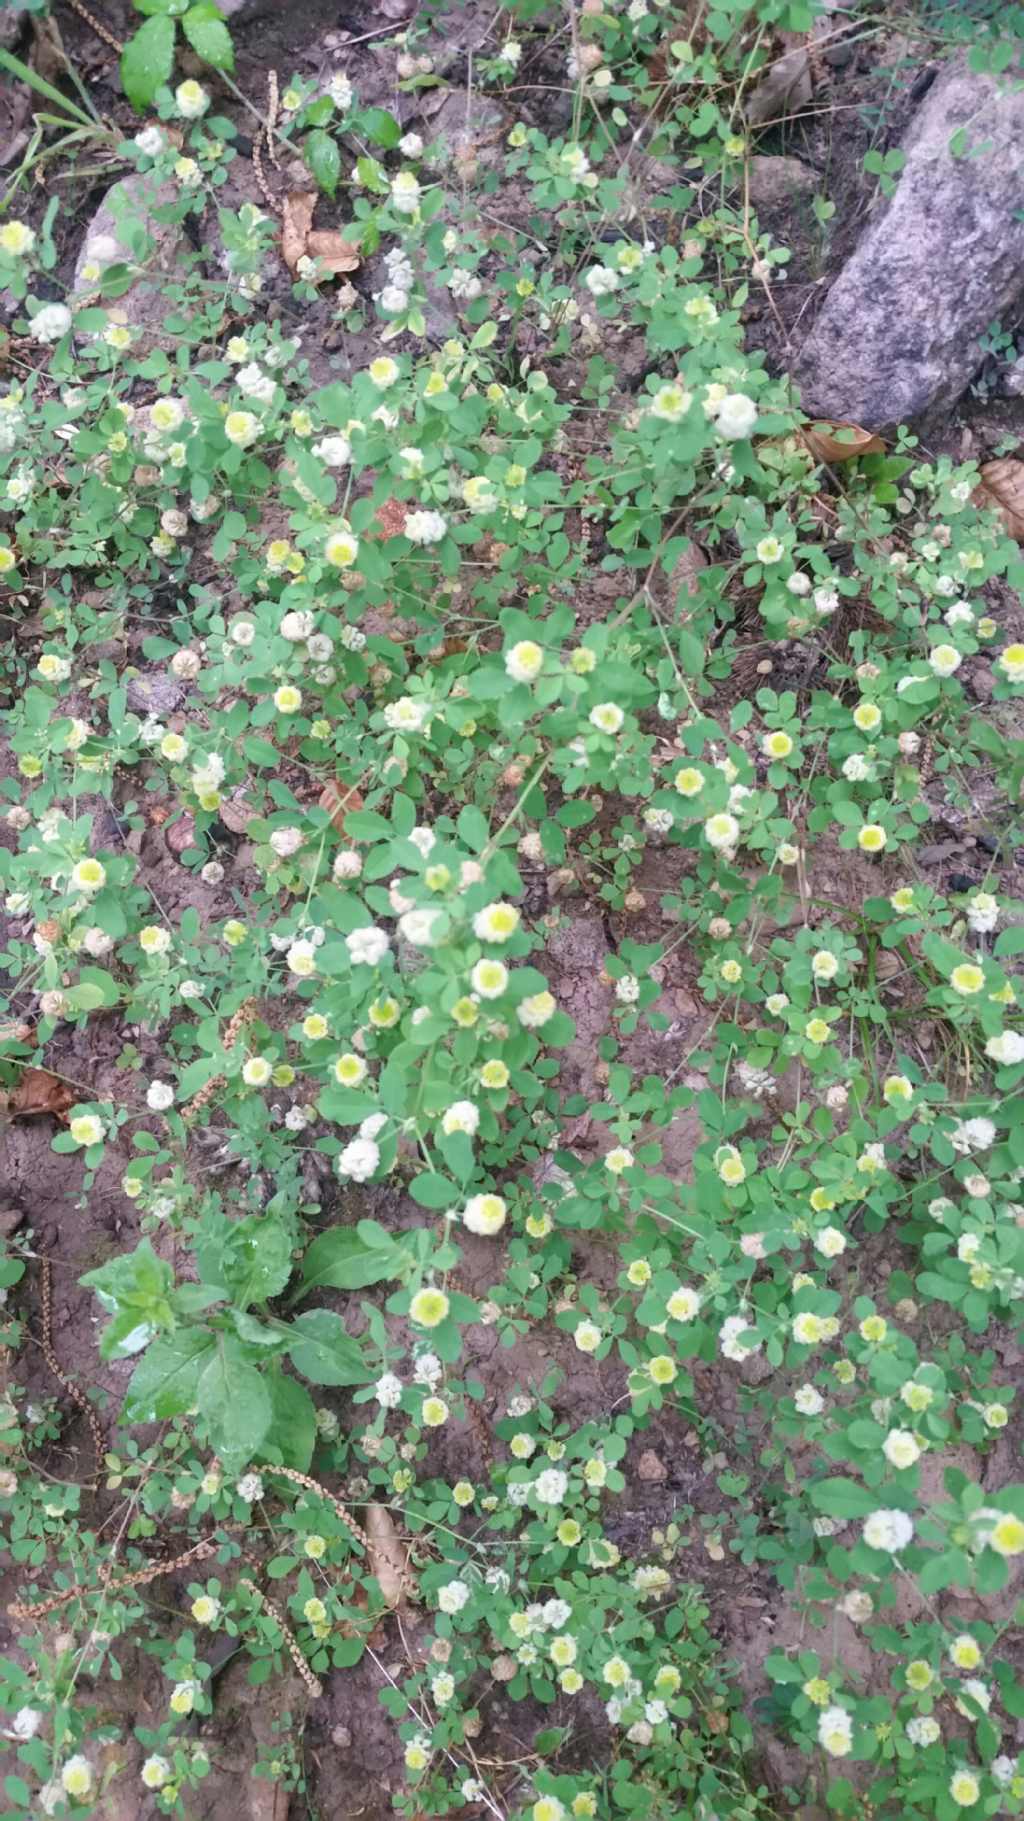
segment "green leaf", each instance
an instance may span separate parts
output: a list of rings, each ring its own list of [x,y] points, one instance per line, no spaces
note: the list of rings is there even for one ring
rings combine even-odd
[[[395,117],[385,110],[378,108],[370,108],[361,114],[360,123],[367,138],[387,150],[392,150],[397,146],[402,135],[402,129]]]
[[[343,1386],[368,1383],[372,1375],[364,1359],[360,1345],[347,1332],[339,1316],[327,1310],[319,1309],[300,1314],[293,1324],[293,1338],[289,1345],[289,1355],[295,1368],[314,1383],[329,1386]]]
[[[145,1423],[165,1420],[189,1410],[195,1405],[199,1379],[213,1352],[214,1342],[207,1330],[191,1329],[154,1340],[132,1375],[123,1410],[124,1420],[131,1423]]]
[[[847,1517],[866,1516],[877,1508],[878,1496],[856,1482],[843,1476],[812,1485],[809,1490],[811,1502],[817,1509],[829,1515]]]
[[[242,1344],[228,1336],[218,1336],[213,1356],[199,1378],[196,1400],[209,1444],[220,1457],[229,1472],[237,1472],[250,1460],[269,1430],[272,1414],[270,1393],[261,1372],[246,1360]]]
[[[997,937],[994,946],[994,956],[999,957],[1016,955],[1024,952],[1024,925],[1014,925],[1004,929]]]
[[[341,159],[339,147],[333,137],[325,131],[317,130],[309,134],[303,144],[303,157],[318,187],[330,197],[334,198],[341,173]]]
[[[489,837],[489,826],[487,818],[479,808],[468,804],[460,811],[456,825],[459,837],[472,852],[479,853],[487,844]],[[49,702],[46,710],[49,715]]]
[[[413,1199],[422,1206],[430,1209],[445,1210],[456,1205],[460,1199],[457,1187],[448,1179],[438,1174],[421,1174],[414,1178],[410,1185],[410,1193]]]
[[[197,1246],[196,1255],[202,1281],[227,1285],[237,1306],[244,1308],[278,1294],[285,1286],[291,1273],[291,1234],[284,1222],[273,1216],[251,1215],[239,1221],[225,1220]]]
[[[126,96],[136,111],[141,111],[152,103],[158,89],[169,81],[173,68],[175,32],[174,20],[167,17],[154,17],[147,20],[127,43],[121,57],[120,70],[122,85]]]
[[[182,23],[184,32],[193,49],[204,62],[219,70],[232,71],[234,67],[234,53],[230,32],[217,7],[206,0],[201,0],[183,16]]]
[[[278,1371],[270,1371],[266,1380],[272,1407],[272,1421],[261,1448],[261,1457],[278,1458],[279,1464],[307,1473],[311,1461],[316,1437],[315,1407],[309,1393],[294,1379]]]
[[[302,1292],[321,1287],[349,1290],[365,1288],[399,1274],[396,1265],[399,1254],[398,1248],[366,1245],[354,1228],[340,1226],[328,1230],[319,1236],[308,1249],[302,1264]]]

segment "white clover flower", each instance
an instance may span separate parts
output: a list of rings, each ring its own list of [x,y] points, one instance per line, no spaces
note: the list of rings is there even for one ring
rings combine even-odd
[[[718,403],[714,412],[715,427],[720,435],[727,440],[739,440],[751,436],[757,424],[757,409],[753,400],[742,393],[728,393]]]
[[[941,1737],[941,1727],[935,1717],[928,1715],[914,1715],[906,1724],[906,1736],[914,1746],[926,1746],[937,1742]]]
[[[397,213],[410,216],[416,214],[419,208],[421,197],[421,187],[414,173],[408,170],[400,170],[391,180],[390,190],[392,206]]]
[[[452,1104],[442,1116],[442,1129],[446,1136],[459,1132],[473,1136],[478,1129],[480,1116],[479,1109],[473,1102],[464,1100]]]
[[[929,654],[929,664],[935,675],[941,678],[952,677],[963,662],[962,654],[951,644],[946,643],[934,647]]]
[[[351,444],[346,436],[339,434],[329,434],[313,444],[313,452],[328,468],[340,468],[346,466],[351,458]]]
[[[316,949],[314,944],[307,940],[299,940],[291,944],[286,953],[286,960],[289,970],[300,978],[310,977],[316,970]]]
[[[725,812],[719,812],[704,822],[704,833],[709,846],[718,851],[728,852],[734,848],[739,838],[740,830],[739,824],[734,816]]]
[[[914,1435],[909,1430],[895,1429],[888,1433],[883,1444],[883,1453],[891,1465],[901,1470],[912,1466],[920,1458],[922,1450]]]
[[[158,1080],[153,1080],[149,1085],[146,1095],[146,1104],[152,1111],[165,1111],[173,1104],[175,1097],[174,1087],[168,1083]]]
[[[360,1182],[368,1181],[379,1167],[380,1159],[379,1147],[371,1139],[357,1138],[349,1143],[336,1159],[336,1170],[340,1177]]]
[[[650,415],[655,418],[673,424],[679,422],[689,410],[693,402],[693,396],[680,381],[662,385],[653,396],[648,407]]]
[[[62,1768],[60,1775],[61,1786],[66,1794],[78,1799],[84,1799],[92,1793],[95,1785],[95,1777],[92,1765],[84,1754],[76,1754],[67,1760]]]
[[[201,117],[209,107],[210,96],[197,81],[189,79],[181,83],[175,91],[175,101],[180,117],[187,119],[195,119]]]
[[[503,1228],[506,1217],[506,1204],[503,1198],[494,1194],[483,1194],[472,1197],[468,1202],[463,1212],[463,1222],[468,1230],[480,1236],[492,1237]]]
[[[41,345],[50,345],[61,339],[72,327],[72,312],[65,304],[51,303],[43,306],[31,320],[29,327],[30,338]]]
[[[374,1390],[376,1400],[381,1407],[385,1409],[397,1408],[400,1403],[403,1389],[401,1380],[393,1373],[387,1372],[375,1383]]]
[[[387,704],[384,709],[384,720],[391,731],[412,732],[422,731],[427,725],[431,717],[432,709],[429,703],[408,696],[404,696],[391,703]]]
[[[230,443],[238,447],[246,449],[260,434],[260,423],[258,418],[250,412],[236,410],[228,413],[223,422],[224,433]]]
[[[969,927],[976,933],[989,933],[997,927],[1000,910],[998,900],[990,893],[979,891],[969,899],[967,907],[967,918]]]
[[[804,1415],[813,1416],[820,1414],[824,1407],[825,1401],[821,1393],[811,1384],[807,1383],[799,1387],[794,1395],[794,1404],[799,1413]]]
[[[440,512],[429,510],[419,510],[406,514],[403,534],[413,543],[426,546],[439,543],[447,533],[447,521]]]
[[[533,1483],[532,1490],[539,1503],[550,1505],[557,1505],[563,1503],[568,1487],[568,1476],[562,1469],[550,1467],[541,1472]]]
[[[374,925],[355,929],[346,936],[345,941],[348,952],[354,965],[377,966],[389,952],[390,945],[387,933]]]
[[[914,1535],[914,1522],[908,1514],[900,1510],[880,1509],[869,1515],[864,1523],[862,1532],[865,1543],[872,1548],[896,1555],[909,1545]]]
[[[1005,1031],[987,1040],[985,1050],[986,1056],[1002,1065],[1014,1065],[1024,1061],[1024,1035],[1014,1031]]]
[[[853,1723],[848,1711],[837,1705],[832,1705],[821,1711],[818,1720],[818,1741],[828,1754],[834,1756],[845,1756],[851,1751]]]
[[[742,1314],[736,1314],[726,1318],[719,1331],[719,1346],[723,1356],[735,1362],[739,1363],[761,1352],[762,1342],[756,1339],[741,1341],[739,1337],[752,1328],[752,1323],[749,1317]]]
[[[458,1614],[465,1607],[471,1596],[471,1588],[464,1582],[457,1579],[440,1588],[437,1596],[439,1609],[450,1615]]]
[[[413,909],[406,912],[399,918],[398,929],[403,939],[416,947],[432,947],[442,940],[446,926],[444,914],[439,911],[426,907]]]

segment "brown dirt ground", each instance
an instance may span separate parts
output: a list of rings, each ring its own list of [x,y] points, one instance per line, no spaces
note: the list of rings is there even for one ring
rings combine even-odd
[[[305,1711],[305,1690],[288,1678],[254,1690],[237,1659],[218,1676],[216,1717],[203,1728],[214,1770],[189,1808],[190,1821],[283,1821],[315,1816],[385,1821],[402,1780],[397,1736],[378,1699],[383,1671],[368,1656],[357,1669],[331,1675],[324,1699],[310,1710],[301,1743],[309,1794],[292,1800],[251,1774],[253,1762],[270,1754],[273,1723],[287,1710],[297,1740]],[[865,149],[899,143],[923,68],[921,50],[905,38],[882,47],[869,35],[831,69],[826,96],[787,130],[764,134],[758,149],[799,155],[821,172],[821,188],[840,205],[827,238],[804,205],[761,217],[794,255],[787,281],[774,292],[778,312],[750,313],[749,338],[775,365],[809,324],[831,274],[855,242],[871,200],[860,166]],[[727,1547],[734,1506],[719,1493],[715,1478],[728,1452],[713,1457],[685,1412],[663,1412],[631,1446],[628,1494],[610,1512],[610,1530],[624,1551],[640,1558],[651,1550],[651,1533],[686,1513],[675,1575],[705,1586],[715,1625],[751,1702],[766,1691],[760,1666],[766,1651],[806,1636],[806,1619],[761,1571],[709,1556],[699,1519],[714,1519]],[[80,1195],[80,1164],[51,1150],[52,1124],[45,1119],[7,1125],[0,1137],[5,1198],[22,1210],[37,1246],[55,1262],[55,1346],[64,1365],[95,1398],[108,1431],[131,1367],[98,1362],[95,1300],[77,1284],[82,1273],[138,1238],[132,1212],[118,1186],[127,1156],[109,1155],[87,1200]],[[685,857],[651,848],[636,879],[648,905],[639,917],[612,916],[584,890],[546,917],[546,963],[555,992],[578,1026],[563,1072],[564,1089],[597,1099],[596,1039],[608,1028],[611,993],[600,969],[616,940],[661,933],[660,899],[677,888]],[[266,70],[313,75],[343,59],[364,100],[395,105],[386,65],[368,41],[345,53],[343,36],[396,27],[393,11],[302,0],[289,6],[263,4],[235,25],[241,87],[261,98]],[[513,1391],[537,1385],[554,1361],[564,1373],[555,1400],[561,1414],[577,1425],[621,1394],[621,1369],[582,1358],[563,1332],[544,1326],[510,1352],[484,1327],[468,1335],[468,1356],[486,1385],[485,1420],[501,1413]],[[670,1020],[665,1033],[641,1029],[626,1047],[626,1061],[643,1072],[671,1073],[698,1047],[711,1015],[696,996],[694,963],[683,945],[665,968],[660,1006]],[[159,828],[149,828],[139,842],[140,874],[172,915],[189,902],[205,917],[222,916],[249,880],[244,844],[225,855],[229,877],[211,892],[176,860]],[[87,1035],[67,1034],[53,1049],[49,1062],[81,1087],[83,1098],[124,1097],[126,1076],[116,1063],[128,1034],[145,1056],[147,1035],[94,1019]],[[367,338],[344,333],[327,296],[298,319],[315,384],[365,363]],[[935,432],[934,449],[989,454],[1000,437],[1024,430],[1024,405],[968,402]],[[945,813],[933,856],[918,855],[923,872],[944,890],[957,873],[980,878],[992,861],[983,837]],[[854,905],[879,886],[879,869],[823,843],[813,858],[812,895],[833,905]],[[64,43],[103,108],[123,116],[111,55],[66,7],[59,14]],[[483,1744],[510,1762],[527,1751],[539,1716],[526,1705],[516,1708],[493,1686],[482,1692]],[[159,1676],[142,1651],[124,1652],[124,1681],[102,1697],[128,1724],[159,1711]],[[542,56],[526,66],[514,111],[552,127],[564,105]],[[711,1368],[698,1371],[698,1403],[726,1437],[738,1416],[737,1374]],[[46,1464],[57,1476],[84,1479],[93,1471],[86,1425],[67,1407],[63,1431]],[[455,1427],[433,1446],[432,1468],[483,1474],[487,1465],[478,1430]],[[490,9],[468,4],[460,20],[461,44],[437,47],[454,82],[464,73],[465,52],[484,32]],[[685,1175],[700,1129],[685,1112],[661,1136],[669,1169]],[[146,1821],[156,1810],[130,1774],[110,1799],[109,1821]],[[1019,1474],[1020,1435],[1008,1430],[982,1466],[992,1488]],[[79,230],[106,187],[85,181],[72,189],[65,262],[72,265]],[[484,1293],[497,1273],[492,1246],[470,1242],[463,1267],[467,1288]],[[804,1762],[763,1734],[767,1774],[776,1787],[802,1779]],[[37,1346],[28,1344],[15,1368],[33,1397],[56,1392]],[[831,1643],[850,1669],[874,1674],[854,1627],[840,1619]],[[223,193],[224,206],[260,200],[248,160],[238,159]],[[296,311],[286,279],[278,273],[267,297],[268,310],[290,328]],[[31,1268],[14,1303],[38,1334],[38,1279]],[[384,1195],[366,1206],[384,1220],[424,1218],[412,1205]],[[584,1714],[570,1751],[585,1754],[601,1736],[600,1718]],[[109,1535],[110,1501],[102,1494],[86,1502],[87,1520]],[[379,1661],[400,1675],[402,1640],[392,1625]],[[185,1586],[172,1579],[160,1584],[159,1605],[181,1612]],[[129,16],[128,0],[109,0],[102,15],[123,36]],[[8,1557],[0,1556],[4,1600],[20,1583]],[[997,868],[1001,887],[1017,895],[1013,855]],[[609,579],[597,577],[594,607],[604,612]],[[1020,1365],[1014,1342],[1002,1337],[1005,1363]],[[969,1622],[971,1611],[951,1594],[944,1603]],[[588,1244],[586,1268],[600,1280],[600,1261]],[[414,98],[405,98],[406,124],[414,125]],[[543,1723],[570,1720],[556,1706]],[[976,693],[986,699],[983,665]]]

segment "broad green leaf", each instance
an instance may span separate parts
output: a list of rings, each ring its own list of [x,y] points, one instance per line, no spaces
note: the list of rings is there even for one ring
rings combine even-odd
[[[866,1516],[879,1506],[879,1497],[855,1481],[843,1477],[839,1477],[810,1485],[809,1492],[811,1503],[819,1510],[833,1516],[851,1517]]]
[[[333,137],[325,131],[317,130],[308,134],[302,148],[305,161],[318,186],[330,197],[334,198],[341,173],[341,157],[339,148]]]
[[[195,1404],[199,1379],[212,1354],[215,1344],[210,1334],[203,1329],[191,1329],[154,1340],[132,1375],[123,1410],[124,1420],[131,1423],[145,1423],[167,1419],[190,1410]]]
[[[410,1185],[410,1193],[413,1199],[422,1206],[430,1209],[445,1210],[456,1205],[460,1198],[459,1190],[450,1180],[438,1174],[421,1174],[414,1178]]]
[[[460,811],[456,825],[459,837],[472,852],[479,853],[486,845],[489,838],[489,826],[487,818],[479,808],[468,804]]]
[[[360,123],[367,138],[387,150],[395,149],[402,135],[402,128],[393,115],[381,108],[369,108],[360,115]]]
[[[212,1356],[199,1378],[196,1400],[209,1443],[229,1471],[236,1472],[252,1458],[270,1427],[272,1412],[270,1393],[260,1371],[246,1359],[242,1343],[229,1336],[218,1336]]]
[[[157,17],[147,19],[125,46],[120,63],[121,81],[125,94],[136,111],[141,111],[151,104],[159,88],[169,81],[173,69],[175,30],[174,22],[170,17]]]
[[[234,67],[233,45],[229,30],[217,7],[206,0],[200,0],[183,16],[182,23],[184,32],[193,49],[204,62],[219,70],[232,71]]]
[[[319,1287],[352,1290],[361,1289],[398,1275],[395,1265],[399,1254],[396,1247],[371,1246],[364,1243],[354,1228],[340,1226],[328,1230],[319,1236],[308,1249],[302,1262],[302,1289],[304,1293]]]
[[[309,1393],[294,1379],[276,1369],[267,1373],[266,1382],[271,1397],[272,1419],[261,1448],[261,1458],[278,1459],[281,1464],[302,1472],[308,1471],[316,1440],[316,1424],[315,1407]]]
[[[995,957],[1012,956],[1024,952],[1024,925],[1019,924],[1007,927],[997,936],[994,946]]]
[[[340,1317],[330,1311],[319,1309],[298,1316],[292,1326],[293,1337],[288,1350],[295,1369],[316,1384],[339,1386],[368,1383],[372,1375],[364,1359],[359,1343],[349,1336]]]

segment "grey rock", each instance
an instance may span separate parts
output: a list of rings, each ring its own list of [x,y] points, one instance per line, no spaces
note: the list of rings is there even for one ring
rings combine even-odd
[[[1016,359],[1001,378],[1001,389],[1004,394],[1011,397],[1019,397],[1024,396],[1024,357]]]
[[[14,0],[0,0],[0,48],[9,50],[13,48],[19,37],[28,17],[26,9]]]
[[[161,716],[174,712],[182,702],[186,692],[184,686],[176,679],[165,671],[156,671],[148,673],[139,673],[129,678],[126,689],[127,704],[136,714]]]
[[[110,188],[87,227],[77,260],[74,285],[77,293],[88,293],[90,287],[83,270],[95,256],[94,250],[100,242],[104,265],[123,260],[144,267],[137,281],[119,298],[108,301],[105,306],[111,319],[126,323],[137,332],[136,353],[158,344],[171,345],[173,338],[161,334],[163,319],[173,310],[166,293],[167,283],[182,279],[187,241],[181,224],[158,221],[152,212],[178,200],[175,184],[157,184],[149,175],[139,174],[122,179]],[[138,232],[141,228],[152,245],[140,255]]]
[[[906,161],[893,197],[871,225],[831,289],[822,313],[793,365],[808,411],[878,429],[917,419],[939,403],[948,409],[959,398],[982,360],[980,337],[1024,287],[1024,221],[1020,207],[1020,172],[1024,156],[1024,86],[1013,87],[1013,78],[975,74],[959,60],[932,86],[904,142]],[[970,155],[953,156],[949,140],[963,127]]]
[[[812,193],[817,189],[820,179],[815,171],[798,159],[787,156],[754,155],[749,162],[749,194],[752,201],[761,206],[780,206]]]

